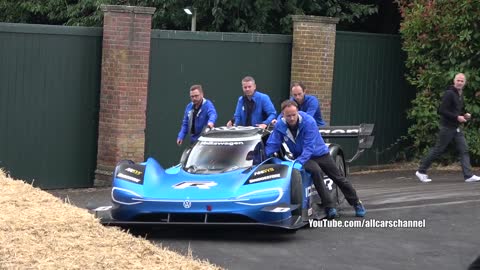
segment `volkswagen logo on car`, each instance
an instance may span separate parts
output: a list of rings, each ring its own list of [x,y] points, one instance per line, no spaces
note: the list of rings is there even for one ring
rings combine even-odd
[[[187,200],[186,199],[183,203],[183,207],[187,209],[191,207],[192,204],[191,201]]]

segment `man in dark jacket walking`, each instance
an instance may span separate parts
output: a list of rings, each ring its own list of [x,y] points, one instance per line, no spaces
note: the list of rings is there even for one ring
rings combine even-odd
[[[467,80],[463,73],[458,73],[453,80],[454,84],[448,87],[444,94],[438,111],[440,115],[440,129],[436,143],[429,153],[421,162],[416,175],[421,182],[430,182],[431,180],[426,173],[432,162],[440,156],[446,149],[450,142],[454,141],[456,145],[465,181],[466,182],[475,182],[480,181],[480,177],[473,174],[470,162],[467,143],[466,142],[465,137],[461,129],[460,124],[468,121],[472,116],[468,113],[464,113],[464,103],[462,93]]]

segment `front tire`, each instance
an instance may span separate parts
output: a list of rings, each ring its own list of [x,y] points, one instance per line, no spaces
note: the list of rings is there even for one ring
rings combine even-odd
[[[293,169],[291,177],[291,185],[290,189],[291,193],[291,204],[294,205],[298,204],[300,206],[291,212],[292,216],[302,216],[303,204],[303,189],[301,173],[297,170]]]

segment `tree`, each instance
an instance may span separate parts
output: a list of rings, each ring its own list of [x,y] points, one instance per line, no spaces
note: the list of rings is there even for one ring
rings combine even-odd
[[[467,77],[467,85],[464,91],[466,108],[472,115],[472,120],[464,126],[472,158],[476,163],[480,158],[480,135],[478,131],[480,124],[480,25],[478,19],[480,12],[480,1],[466,0],[452,1],[428,0],[398,0],[403,19],[400,30],[403,40],[403,48],[407,53],[407,60],[406,65],[408,69],[407,78],[410,83],[417,88],[418,92],[408,113],[408,117],[413,121],[413,125],[409,128],[409,134],[413,141],[417,156],[426,154],[426,150],[434,143],[435,139],[433,135],[438,129],[438,118],[437,109],[442,94],[447,85],[451,84],[455,74],[459,72],[465,73]]]
[[[292,23],[289,16],[293,14],[299,14],[338,17],[342,26],[360,22],[368,16],[377,13],[377,0],[361,0],[357,1],[339,0],[198,0],[194,1],[180,0],[54,0],[0,0],[0,20],[6,22],[56,24],[86,26],[102,26],[103,14],[99,7],[103,4],[116,5],[129,5],[155,7],[156,11],[153,17],[153,28],[164,29],[187,30],[190,26],[190,18],[182,11],[185,6],[192,6],[197,9],[197,29],[204,31],[239,32],[278,33],[289,34],[292,30]]]

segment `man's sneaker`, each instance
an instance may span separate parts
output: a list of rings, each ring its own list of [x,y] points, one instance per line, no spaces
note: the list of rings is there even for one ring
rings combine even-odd
[[[475,175],[474,175],[469,178],[464,181],[466,182],[475,182],[480,181],[480,177]]]
[[[335,219],[333,218],[337,217],[337,212],[336,208],[328,207],[325,209],[326,213],[326,218],[329,219]]]
[[[355,212],[357,217],[364,217],[366,213],[366,209],[365,208],[361,202],[360,200],[359,202],[357,202],[354,206]]]
[[[420,181],[425,183],[427,182],[431,182],[432,180],[428,178],[428,175],[426,174],[421,173],[418,171],[417,170],[415,174]]]

